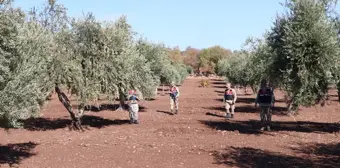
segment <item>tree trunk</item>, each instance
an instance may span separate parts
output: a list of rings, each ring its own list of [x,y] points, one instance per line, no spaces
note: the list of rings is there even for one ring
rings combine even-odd
[[[251,88],[253,92],[254,95],[255,93],[256,95],[257,91],[256,87],[252,85]]]
[[[320,101],[319,99],[320,104],[322,107],[326,105],[327,101],[329,98],[328,94],[326,93],[325,95],[321,96]]]
[[[298,115],[298,106],[295,104],[291,102],[289,102],[288,107],[288,113],[294,115]]]
[[[46,99],[49,100],[53,99],[52,98],[52,96],[54,92],[52,90],[48,95]]]
[[[123,93],[121,92],[123,91],[119,91],[119,98],[120,104],[119,109],[124,110],[125,110],[125,97]]]
[[[164,89],[165,91],[164,87],[164,83],[162,86],[162,93],[163,97],[165,94]]]
[[[338,102],[340,102],[340,82],[338,82],[337,86],[338,98]]]
[[[55,88],[55,90],[58,96],[60,102],[62,103],[69,113],[72,120],[72,126],[77,129],[82,129],[80,119],[82,115],[80,116],[78,115],[77,117],[73,111],[72,107],[70,103],[70,101],[67,97],[65,93],[56,85]],[[81,113],[82,114],[83,114],[84,108],[83,106]],[[79,110],[81,110],[80,107]]]
[[[84,103],[80,103],[78,106],[78,109],[77,120],[81,126],[81,118],[83,117],[85,110],[85,104]]]

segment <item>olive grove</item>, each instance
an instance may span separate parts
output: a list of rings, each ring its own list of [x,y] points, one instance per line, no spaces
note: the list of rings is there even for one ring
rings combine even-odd
[[[265,79],[270,81],[272,87],[282,89],[286,94],[287,99],[288,111],[294,113],[298,111],[299,106],[309,106],[321,103],[323,106],[328,94],[329,86],[337,83],[339,91],[339,62],[340,58],[339,31],[339,20],[328,14],[334,11],[334,1],[316,0],[317,1],[301,0],[292,0],[286,2],[287,13],[277,17],[271,30],[266,33],[263,39],[247,39],[245,48],[238,52],[234,52],[230,59],[223,59],[218,62],[218,74],[225,76],[231,83],[247,86],[251,86],[255,92],[261,79]]]
[[[0,124],[7,127],[20,127],[22,120],[38,116],[41,108],[54,91],[60,100],[70,114],[74,127],[81,128],[81,119],[88,104],[104,96],[111,100],[118,98],[124,100],[126,92],[130,89],[137,89],[144,98],[150,98],[155,96],[155,91],[160,84],[167,84],[174,80],[178,85],[182,83],[188,73],[188,67],[182,63],[172,61],[168,54],[168,50],[164,45],[151,43],[135,34],[124,15],[115,21],[108,21],[104,22],[98,21],[90,12],[82,19],[69,17],[65,7],[54,0],[49,0],[41,11],[35,8],[27,12],[13,6],[13,1],[5,0],[0,6],[0,102]],[[77,109],[72,108],[70,99],[65,92],[68,88],[72,95],[76,97]]]

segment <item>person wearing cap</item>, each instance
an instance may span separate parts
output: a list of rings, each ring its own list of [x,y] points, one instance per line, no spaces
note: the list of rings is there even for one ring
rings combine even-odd
[[[138,101],[138,96],[135,90],[129,90],[127,98],[128,102],[128,104],[129,108],[128,108],[130,120],[130,124],[139,124],[138,117],[139,108]]]
[[[235,90],[231,88],[231,84],[229,83],[227,83],[226,86],[226,88],[224,92],[223,102],[225,103],[226,114],[226,118],[228,119],[230,118],[234,118],[235,104],[235,103],[237,99],[237,95]],[[230,113],[231,110],[231,115]]]
[[[170,98],[170,109],[172,114],[173,112],[173,107],[175,104],[175,114],[178,114],[178,107],[179,105],[178,98],[180,94],[179,89],[175,84],[175,82],[171,82],[169,90]]]
[[[259,105],[261,110],[260,112],[261,126],[262,124],[261,130],[265,130],[265,126],[269,132],[270,131],[271,117],[271,111],[274,106],[275,101],[275,97],[273,91],[269,86],[269,82],[267,80],[263,80],[262,79],[260,88],[257,94],[257,96],[255,102],[255,106],[256,108],[258,103]]]

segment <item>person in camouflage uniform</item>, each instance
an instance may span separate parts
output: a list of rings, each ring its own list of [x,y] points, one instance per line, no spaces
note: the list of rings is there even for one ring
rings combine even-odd
[[[129,108],[128,108],[130,120],[130,124],[139,124],[138,117],[139,108],[138,101],[138,96],[135,90],[131,90],[128,92],[127,101],[128,99],[128,104]]]
[[[227,83],[226,86],[226,88],[224,92],[223,102],[225,103],[226,114],[226,118],[228,119],[230,118],[234,118],[235,104],[235,103],[237,99],[237,95],[235,90],[231,88],[231,84],[229,83]],[[231,115],[230,113],[231,110]]]
[[[169,91],[170,97],[170,107],[171,113],[173,113],[173,109],[174,107],[172,106],[175,106],[175,114],[178,114],[178,110],[179,106],[178,98],[180,94],[179,89],[175,84],[173,81],[170,85]]]
[[[257,94],[257,96],[255,102],[255,106],[256,108],[258,103],[259,104],[261,111],[260,110],[261,126],[261,130],[264,130],[266,127],[268,131],[270,131],[271,119],[271,113],[273,106],[274,108],[275,101],[275,97],[273,91],[269,86],[269,82],[265,80],[262,80],[261,82],[261,86]]]

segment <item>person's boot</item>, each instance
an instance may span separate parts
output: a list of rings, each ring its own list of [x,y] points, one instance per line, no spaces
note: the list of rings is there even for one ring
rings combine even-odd
[[[134,120],[132,119],[130,119],[129,123],[132,124],[134,123]]]
[[[271,131],[270,125],[267,125],[267,131]]]
[[[227,113],[226,115],[226,119],[229,119],[230,117],[230,113]]]
[[[176,109],[175,112],[175,114],[178,114],[178,109]]]
[[[139,124],[139,122],[140,121],[136,120],[135,119],[134,124]]]
[[[231,118],[234,118],[234,114],[231,114]]]

